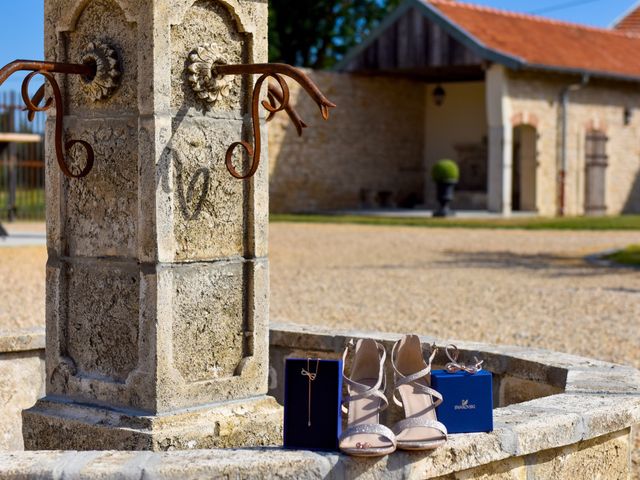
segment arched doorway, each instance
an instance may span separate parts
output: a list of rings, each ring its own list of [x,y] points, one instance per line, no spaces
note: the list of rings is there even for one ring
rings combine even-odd
[[[513,134],[513,157],[512,180],[512,209],[518,211],[537,211],[536,198],[537,145],[537,133],[536,128],[530,125],[522,124],[514,127]]]

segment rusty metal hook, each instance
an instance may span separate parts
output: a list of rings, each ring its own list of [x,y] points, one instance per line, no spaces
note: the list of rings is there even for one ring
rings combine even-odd
[[[284,103],[284,92],[276,85],[270,82],[268,86],[268,93],[267,93],[269,101],[272,107],[276,107],[278,103],[285,105],[285,110],[296,129],[299,137],[303,135],[303,129],[309,127],[302,119],[294,108],[288,103]],[[271,121],[275,115],[275,112],[270,112],[266,119],[266,122]]]
[[[257,74],[261,75],[255,83],[252,97],[251,112],[254,140],[254,146],[245,141],[238,141],[231,144],[226,151],[225,160],[226,166],[231,175],[239,179],[248,179],[256,173],[260,162],[261,138],[259,117],[260,93],[264,81],[271,77],[277,82],[279,88],[274,84],[269,84],[267,96],[269,101],[263,101],[262,105],[269,113],[267,121],[271,120],[277,112],[286,111],[300,136],[307,125],[293,108],[289,105],[290,95],[289,89],[284,77],[288,77],[300,84],[319,107],[323,119],[327,120],[329,116],[329,108],[334,108],[335,104],[328,100],[311,79],[302,71],[289,65],[276,63],[272,64],[241,64],[237,65],[219,64],[212,67],[212,73],[219,76],[230,75]],[[249,170],[244,174],[239,173],[233,165],[233,152],[237,146],[243,147],[252,160]]]
[[[62,172],[67,176],[73,178],[80,178],[86,176],[92,169],[94,162],[94,152],[90,144],[82,140],[70,140],[64,144],[64,150],[62,143],[64,110],[61,91],[53,73],[77,74],[92,78],[96,73],[96,67],[91,65],[48,62],[28,60],[17,60],[8,64],[0,70],[0,86],[14,73],[21,71],[30,71],[23,81],[21,89],[22,97],[28,111],[28,120],[32,121],[36,112],[48,111],[54,105],[56,109],[55,130],[55,147],[57,162]],[[67,153],[76,144],[82,145],[86,152],[85,165],[79,173],[73,173],[65,161],[65,149]],[[53,96],[47,99],[43,106],[39,106],[45,96],[44,86],[40,87],[31,99],[28,92],[30,82],[37,75],[42,75],[52,88]]]

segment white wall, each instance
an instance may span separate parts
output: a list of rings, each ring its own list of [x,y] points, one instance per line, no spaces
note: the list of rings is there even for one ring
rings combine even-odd
[[[492,64],[486,72],[487,93],[486,100],[489,129],[488,210],[508,215],[511,213],[512,172],[512,147],[511,100],[509,96],[507,75],[507,71],[502,65]]]

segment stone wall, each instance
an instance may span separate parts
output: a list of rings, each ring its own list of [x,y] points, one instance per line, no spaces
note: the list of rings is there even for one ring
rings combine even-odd
[[[593,79],[582,89],[569,93],[567,149],[568,167],[566,181],[566,215],[579,215],[584,213],[585,197],[585,137],[588,129],[602,130],[608,136],[607,151],[609,164],[606,175],[606,213],[640,212],[640,103],[640,94],[636,84],[621,82],[608,82]],[[534,125],[538,134],[537,148],[539,165],[536,180],[538,186],[537,205],[538,213],[545,215],[555,215],[558,207],[558,193],[556,183],[560,146],[560,112],[559,97],[561,89],[568,85],[581,82],[579,78],[542,73],[509,73],[508,90],[514,122]],[[624,107],[631,108],[632,116],[629,125],[624,125]]]
[[[628,478],[629,430],[625,429],[590,440],[521,456],[504,458],[488,464],[441,475],[434,473],[446,468],[433,468],[428,454],[397,452],[387,457],[367,459],[327,453],[296,450],[268,449],[249,449],[177,451],[163,453],[110,451],[106,452],[28,452],[0,453],[0,476],[6,480],[29,478],[65,479],[116,478],[123,480],[146,478],[170,479],[174,478],[189,479],[213,478],[302,480],[307,479],[337,480],[355,478],[362,480],[386,479],[419,480],[431,478],[438,480],[551,480],[573,480],[584,479],[619,480]],[[468,441],[466,454],[471,464],[484,454]],[[446,463],[463,463],[465,458],[439,457]]]
[[[487,133],[485,83],[443,84],[447,93],[443,107],[434,107],[431,97],[433,85],[386,77],[367,77],[348,74],[310,71],[310,75],[338,107],[331,112],[331,122],[321,125],[316,106],[292,84],[292,103],[312,127],[306,130],[302,138],[298,138],[286,115],[278,115],[270,125],[269,136],[270,160],[270,199],[272,212],[291,212],[348,209],[381,205],[379,192],[393,192],[384,206],[402,206],[416,191],[419,202],[433,207],[433,192],[428,170],[436,159],[447,156],[459,161],[455,145],[483,147]],[[640,212],[640,94],[634,84],[593,79],[585,87],[569,94],[568,125],[568,169],[566,177],[565,212],[569,215],[585,214],[585,137],[588,130],[601,130],[607,135],[606,214]],[[560,92],[564,86],[579,82],[580,78],[554,74],[508,71],[505,92],[511,125],[533,125],[537,133],[538,167],[534,181],[536,186],[535,207],[540,215],[556,215],[558,211],[558,171],[560,159]],[[486,196],[482,191],[472,196],[461,192],[456,201],[465,208],[485,208]],[[624,108],[631,108],[630,124],[624,125]],[[511,183],[511,173],[507,172],[504,182]]]
[[[624,479],[628,477],[629,471],[628,459],[629,453],[629,430],[624,430],[587,441],[581,442],[560,448],[547,450],[524,456],[495,462],[484,466],[439,477],[434,480],[471,480],[475,479],[518,480],[522,479],[533,480],[567,479]]]
[[[22,450],[24,446],[22,434],[22,410],[31,407],[37,399],[44,395],[45,368],[44,335],[44,329],[39,328],[24,330],[0,331],[0,450]]]
[[[331,452],[315,452],[274,448],[228,449],[196,449],[189,451],[144,452],[103,451],[83,452],[72,451],[0,452],[0,479],[34,478],[75,479],[116,477],[121,479],[158,478],[219,478],[339,479],[344,478],[435,479],[566,479],[599,478],[603,480],[630,478],[630,427],[640,420],[640,372],[632,368],[560,353],[525,348],[457,342],[463,363],[476,354],[485,360],[485,366],[498,377],[497,396],[499,403],[494,410],[494,432],[450,435],[447,445],[425,454],[398,452],[386,457],[370,459],[355,458]],[[271,334],[271,371],[277,371],[285,353],[298,351],[304,354],[336,355],[342,348],[346,339],[366,335],[382,342],[388,347],[400,334],[349,331],[337,332],[290,325],[274,325]],[[442,345],[437,339],[422,336],[422,341]],[[509,383],[508,378],[524,380]],[[442,362],[442,354],[435,361]],[[508,395],[520,392],[526,395]]]
[[[291,82],[291,103],[310,126],[300,139],[286,115],[281,113],[269,124],[270,202],[272,212],[284,212],[347,209],[384,204],[399,205],[412,201],[411,196],[421,200],[423,189],[423,171],[424,111],[426,90],[423,83],[392,78],[366,77],[328,72],[307,71],[320,88],[339,107],[332,109],[329,123],[322,122],[317,107],[295,83]],[[388,195],[379,196],[379,192],[392,192]]]

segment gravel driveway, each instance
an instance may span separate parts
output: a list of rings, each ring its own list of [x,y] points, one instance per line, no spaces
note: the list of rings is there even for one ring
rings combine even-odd
[[[448,229],[276,223],[271,225],[270,242],[271,274],[271,320],[279,322],[293,322],[349,328],[429,334],[442,338],[533,346],[579,354],[640,367],[640,270],[594,267],[582,261],[583,255],[638,242],[640,235],[636,232],[582,232]],[[44,325],[44,271],[46,252],[44,247],[0,248],[0,329]]]
[[[349,328],[428,334],[443,338],[531,346],[573,353],[640,367],[640,270],[598,267],[583,262],[584,255],[639,242],[639,232],[590,232],[446,229],[277,223],[271,225],[270,241],[271,273],[271,320],[279,322],[293,322]]]
[[[45,319],[45,265],[48,257],[45,246],[3,246],[0,242],[0,330],[5,329],[10,330],[44,325]]]

